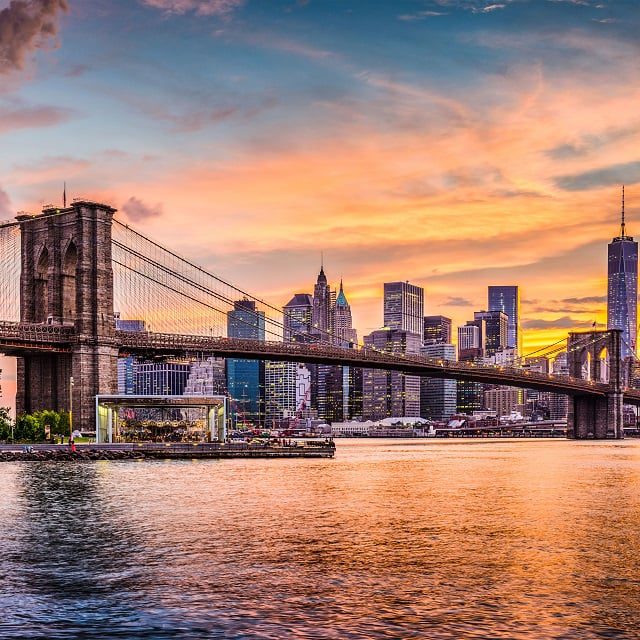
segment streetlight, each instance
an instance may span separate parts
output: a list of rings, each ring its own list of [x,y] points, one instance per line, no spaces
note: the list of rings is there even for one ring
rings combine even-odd
[[[71,443],[73,431],[72,421],[73,401],[73,397],[74,379],[72,375],[69,380],[70,397],[69,422],[70,430],[69,434],[70,442]]]

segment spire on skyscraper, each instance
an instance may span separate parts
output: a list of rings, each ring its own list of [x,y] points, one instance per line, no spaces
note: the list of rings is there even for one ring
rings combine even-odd
[[[624,189],[624,185],[622,185],[622,196],[621,219],[621,237],[626,237],[625,226],[625,210]]]
[[[343,282],[341,277],[339,292],[336,301],[336,305],[345,307],[349,305],[348,304],[343,288]]]
[[[317,281],[318,285],[319,284],[327,285],[327,280],[326,276],[324,272],[323,263],[323,253],[321,250],[321,266]]]

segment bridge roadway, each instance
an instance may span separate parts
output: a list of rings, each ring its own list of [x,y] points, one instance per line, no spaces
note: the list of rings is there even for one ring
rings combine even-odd
[[[389,370],[412,375],[470,381],[534,389],[578,396],[605,397],[610,388],[608,384],[562,376],[556,376],[500,366],[479,366],[469,363],[433,359],[417,355],[390,354],[369,348],[350,349],[327,345],[248,340],[230,338],[145,332],[115,331],[114,342],[122,355],[136,355],[151,357],[163,356],[168,358],[185,359],[196,356],[209,356],[338,365]],[[64,353],[70,351],[73,344],[82,340],[71,326],[32,324],[12,322],[0,322],[0,352],[10,356],[43,351]],[[624,390],[624,403],[640,405],[640,390]]]
[[[391,354],[368,348],[350,349],[321,344],[290,343],[145,332],[127,332],[117,331],[116,337],[121,353],[152,356],[163,355],[176,358],[187,358],[196,354],[245,359],[254,359],[339,365],[397,371],[407,374],[438,378],[473,381],[549,391],[571,395],[605,397],[610,385],[577,379],[536,373],[507,367],[485,367],[467,363],[439,360],[416,355]]]

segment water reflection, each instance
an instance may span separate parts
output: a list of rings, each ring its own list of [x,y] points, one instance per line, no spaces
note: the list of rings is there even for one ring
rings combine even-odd
[[[0,604],[6,613],[0,624],[0,637],[305,638],[636,638],[640,626],[637,546],[640,540],[640,442],[608,443],[526,442],[436,442],[342,441],[335,460],[162,461],[68,464],[44,463],[0,466],[0,483],[8,489],[0,499],[0,529],[4,551],[0,564]]]

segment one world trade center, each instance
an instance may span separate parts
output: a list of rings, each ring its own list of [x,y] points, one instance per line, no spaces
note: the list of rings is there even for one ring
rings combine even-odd
[[[622,329],[621,357],[626,358],[636,354],[637,319],[638,243],[626,233],[624,201],[624,185],[622,191],[622,203],[620,235],[614,238],[608,246],[608,285],[607,308],[607,323],[609,329]]]

